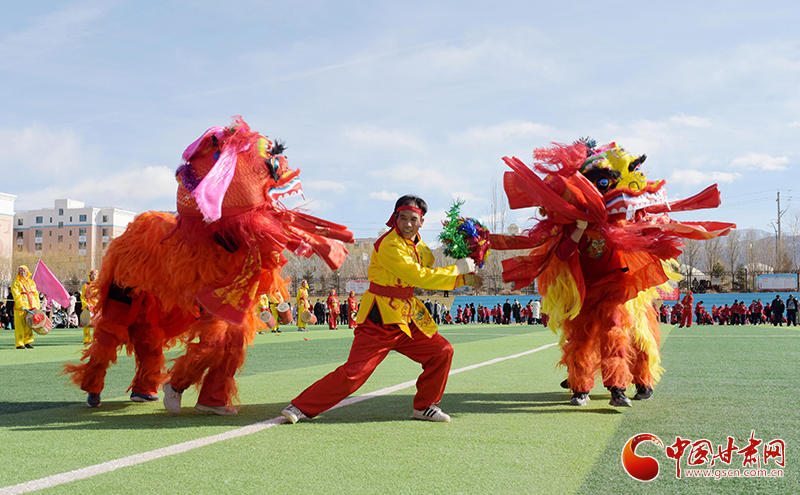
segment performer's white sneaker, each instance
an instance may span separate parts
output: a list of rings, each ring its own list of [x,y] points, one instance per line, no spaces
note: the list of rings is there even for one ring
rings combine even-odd
[[[573,396],[570,401],[570,405],[577,406],[584,406],[588,403],[590,399],[588,393],[589,392],[576,392]]]
[[[168,382],[161,387],[164,392],[164,398],[163,403],[166,409],[171,413],[176,414],[180,414],[181,410],[181,405],[182,393],[178,391]]]
[[[418,410],[414,409],[412,413],[412,418],[414,419],[438,422],[450,422],[451,419],[449,415],[441,411],[439,407],[435,405],[430,405],[427,409],[423,410]]]
[[[297,423],[300,419],[307,418],[299,409],[294,406],[290,404],[290,405],[285,408],[281,413],[287,420],[293,424]]]

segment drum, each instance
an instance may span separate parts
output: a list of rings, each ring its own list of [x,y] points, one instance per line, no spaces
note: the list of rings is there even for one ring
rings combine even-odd
[[[317,324],[317,319],[315,315],[311,314],[311,315],[310,319],[309,324],[313,325]]]
[[[88,310],[84,310],[81,312],[80,319],[80,324],[82,327],[86,327],[90,326],[91,320],[91,312]]]
[[[259,315],[259,319],[266,325],[268,330],[270,330],[274,328],[276,324],[275,318],[270,310],[264,310]]]
[[[52,328],[52,323],[43,311],[38,309],[29,310],[26,316],[26,322],[37,334],[44,335],[48,334]]]
[[[291,322],[293,318],[290,304],[287,302],[281,302],[277,307],[280,323],[284,324],[292,323]]]
[[[312,319],[313,318],[314,318],[312,313],[308,311],[303,311],[300,316],[300,318],[303,322],[307,324],[311,323]]]

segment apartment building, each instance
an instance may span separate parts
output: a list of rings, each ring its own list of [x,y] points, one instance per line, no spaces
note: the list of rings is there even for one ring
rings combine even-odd
[[[56,199],[53,208],[15,212],[13,222],[13,243],[17,252],[27,252],[42,256],[60,255],[73,259],[77,256],[80,270],[88,270],[99,267],[103,254],[113,238],[121,234],[135,217],[135,212],[113,207],[98,207],[86,206],[83,202],[70,199]]]

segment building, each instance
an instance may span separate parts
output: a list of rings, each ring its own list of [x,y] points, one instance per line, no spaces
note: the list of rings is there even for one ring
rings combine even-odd
[[[13,242],[17,253],[31,253],[44,258],[60,257],[66,260],[77,260],[77,269],[82,271],[99,268],[104,253],[112,239],[122,233],[135,216],[134,212],[113,207],[98,207],[86,206],[83,202],[69,199],[57,199],[53,208],[16,212],[13,221]]]

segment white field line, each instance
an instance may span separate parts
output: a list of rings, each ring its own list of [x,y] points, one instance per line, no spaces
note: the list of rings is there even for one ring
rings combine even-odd
[[[678,338],[716,338],[720,337],[749,338],[780,338],[784,337],[791,338],[800,338],[800,334],[794,335],[790,334],[782,335],[753,335],[737,334],[715,335],[677,335],[669,334],[667,338],[669,339]]]
[[[0,488],[0,495],[11,495],[22,494],[56,486],[110,472],[121,468],[140,464],[164,457],[182,453],[198,448],[231,439],[259,432],[263,430],[287,422],[283,416],[278,417],[226,432],[192,440],[158,449],[113,460],[63,473],[57,474],[7,487]],[[409,388],[415,385],[416,380],[412,380],[366,394],[345,399],[331,409],[342,407]],[[450,371],[450,375],[471,370],[528,355],[548,348],[558,344],[554,343],[513,355],[499,358]]]

